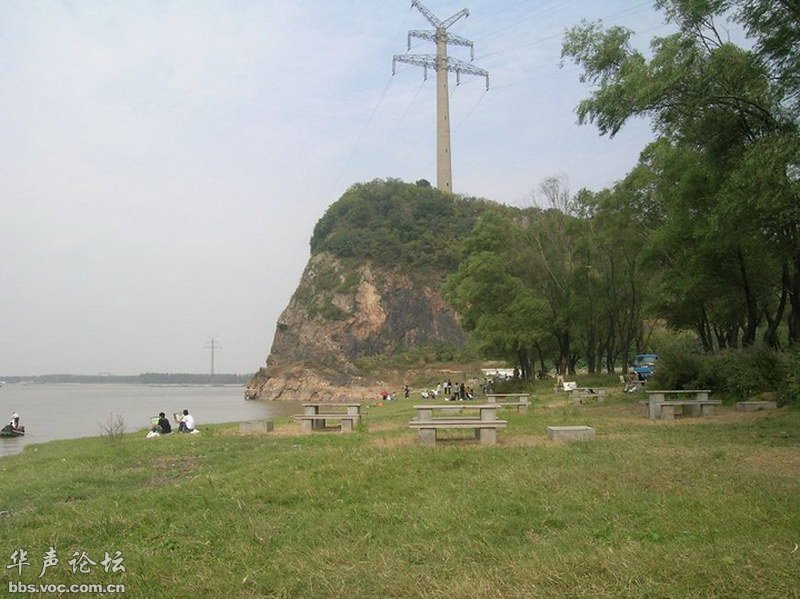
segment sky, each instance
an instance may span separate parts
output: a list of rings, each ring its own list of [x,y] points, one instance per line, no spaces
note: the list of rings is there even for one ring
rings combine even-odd
[[[315,223],[351,184],[381,178],[435,181],[435,72],[425,82],[421,68],[401,63],[392,77],[392,55],[407,53],[407,32],[432,28],[409,0],[113,0],[3,0],[0,4],[0,376],[70,373],[210,372],[210,339],[215,340],[215,372],[248,373],[265,364],[279,315],[287,305],[309,257],[309,242]],[[563,32],[586,18],[636,30],[633,45],[646,52],[650,39],[670,31],[651,3],[632,0],[424,0],[424,6],[443,20],[467,7],[471,16],[458,20],[449,31],[475,41],[475,64],[490,72],[490,90],[479,77],[450,78],[453,191],[522,207],[530,205],[537,185],[547,176],[566,176],[571,190],[605,188],[625,176],[652,135],[648,122],[633,122],[614,138],[601,137],[592,125],[578,126],[574,107],[591,92],[572,63],[559,66]],[[411,53],[434,54],[434,45],[415,38]],[[468,48],[450,47],[450,56],[469,61]]]

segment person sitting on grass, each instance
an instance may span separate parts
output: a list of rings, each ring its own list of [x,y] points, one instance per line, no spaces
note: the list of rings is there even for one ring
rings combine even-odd
[[[179,431],[182,432],[191,433],[195,428],[195,422],[193,417],[189,413],[187,409],[183,409],[183,414],[179,426]]]
[[[158,422],[156,426],[153,430],[162,434],[168,434],[172,432],[171,425],[169,421],[165,416],[165,412],[160,412]]]

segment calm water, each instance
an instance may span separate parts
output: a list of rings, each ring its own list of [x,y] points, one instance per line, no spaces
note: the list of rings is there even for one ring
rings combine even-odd
[[[26,436],[19,438],[0,438],[0,457],[20,452],[25,445],[55,440],[101,435],[100,425],[107,422],[110,414],[123,416],[128,433],[149,427],[150,418],[163,410],[171,420],[173,413],[188,409],[195,418],[198,427],[201,431],[204,423],[218,423],[262,419],[300,413],[299,404],[291,402],[269,402],[247,401],[243,399],[244,386],[209,387],[197,386],[98,385],[80,384],[5,384],[0,389],[0,426],[5,426],[15,410],[20,416],[20,423],[26,427]]]

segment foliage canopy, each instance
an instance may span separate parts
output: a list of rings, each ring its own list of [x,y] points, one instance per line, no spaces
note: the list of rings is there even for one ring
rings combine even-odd
[[[348,189],[338,201],[331,205],[315,227],[311,241],[311,253],[326,251],[343,258],[362,258],[389,265],[401,265],[410,270],[434,270],[440,272],[448,272],[455,269],[459,263],[460,242],[472,228],[479,215],[491,207],[498,209],[497,205],[482,200],[464,198],[443,193],[421,181],[415,185],[392,179],[357,184]]]

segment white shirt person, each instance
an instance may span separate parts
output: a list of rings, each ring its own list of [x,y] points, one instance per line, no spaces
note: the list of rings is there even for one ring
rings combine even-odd
[[[180,424],[179,425],[179,431],[183,432],[187,432],[191,433],[195,428],[195,422],[194,417],[190,415],[187,409],[184,409]]]

